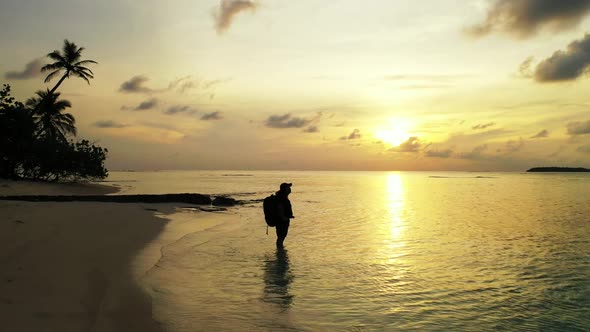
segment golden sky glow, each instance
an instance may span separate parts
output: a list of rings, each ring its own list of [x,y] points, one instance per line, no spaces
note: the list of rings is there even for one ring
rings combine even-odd
[[[80,136],[91,138],[110,150],[107,166],[111,169],[239,169],[501,170],[520,171],[535,166],[590,166],[590,85],[585,73],[590,60],[582,60],[573,67],[562,65],[569,59],[590,59],[582,46],[590,43],[589,7],[582,0],[576,10],[556,8],[538,17],[531,14],[548,0],[519,0],[507,5],[505,0],[359,1],[266,0],[252,1],[143,1],[139,2],[58,0],[50,2],[7,0],[1,6],[2,82],[11,84],[14,94],[22,101],[46,86],[35,70],[45,60],[44,55],[60,47],[65,37],[86,48],[82,57],[100,62],[91,67],[96,76],[89,86],[80,79],[68,79],[60,88],[63,97],[71,101]],[[514,23],[504,17],[516,17]]]

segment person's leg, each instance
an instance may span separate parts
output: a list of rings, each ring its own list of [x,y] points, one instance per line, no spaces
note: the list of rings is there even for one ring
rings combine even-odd
[[[276,243],[277,247],[282,247],[285,239],[288,233],[289,223],[289,222],[285,223],[280,223],[276,225],[276,229],[277,239]]]

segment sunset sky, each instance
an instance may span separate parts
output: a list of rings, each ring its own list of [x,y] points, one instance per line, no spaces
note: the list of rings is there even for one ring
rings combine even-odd
[[[69,112],[76,116],[79,138],[88,138],[109,149],[108,169],[281,169],[304,170],[438,170],[521,171],[534,166],[590,166],[590,52],[590,0],[555,1],[551,0],[339,0],[335,1],[287,0],[232,1],[208,0],[132,1],[126,0],[3,0],[0,5],[1,83],[10,83],[14,95],[22,102],[40,89],[51,88],[57,80],[45,84],[39,68],[50,61],[44,55],[61,47],[65,38],[85,48],[83,58],[99,62],[89,66],[96,76],[89,84],[78,78],[67,79],[58,90],[74,105]]]

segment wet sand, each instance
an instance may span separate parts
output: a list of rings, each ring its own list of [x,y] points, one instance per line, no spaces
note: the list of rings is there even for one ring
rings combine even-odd
[[[163,331],[162,327],[152,313],[152,307],[149,286],[142,282],[142,277],[157,264],[163,247],[188,233],[200,231],[219,223],[218,214],[195,211],[178,220],[168,217],[178,209],[174,204],[109,203],[79,202],[38,202],[0,201],[0,319],[2,331]],[[98,185],[73,185],[0,181],[0,195],[62,194],[91,195],[113,193],[117,188]]]

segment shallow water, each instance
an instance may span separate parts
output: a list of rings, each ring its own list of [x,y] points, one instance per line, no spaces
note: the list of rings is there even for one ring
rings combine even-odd
[[[505,330],[582,331],[590,328],[590,174],[568,174],[373,172],[198,172],[112,173],[109,180],[122,187],[122,193],[165,193],[169,192],[228,193],[242,199],[263,198],[285,181],[293,182],[292,202],[295,214],[284,251],[274,249],[274,230],[267,236],[260,203],[231,209],[239,217],[230,225],[223,225],[208,232],[190,234],[163,249],[163,259],[148,275],[146,281],[151,288],[156,316],[168,331],[222,330],[226,331],[411,330]]]

